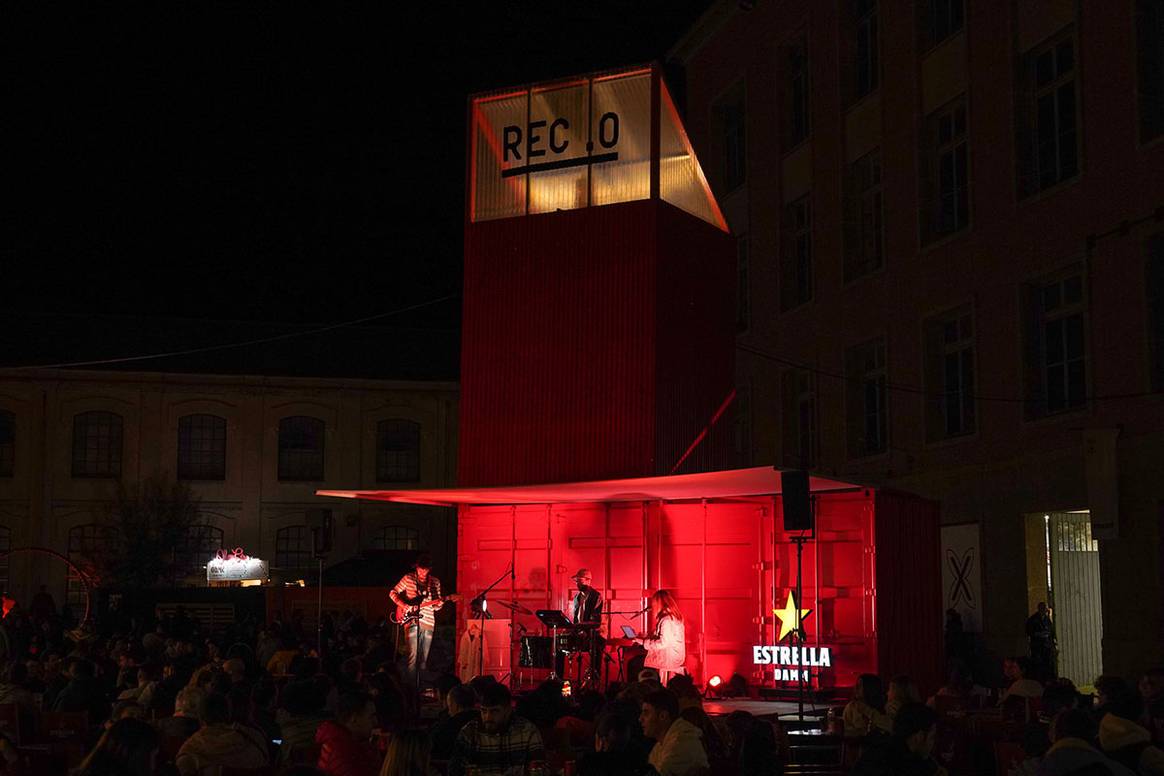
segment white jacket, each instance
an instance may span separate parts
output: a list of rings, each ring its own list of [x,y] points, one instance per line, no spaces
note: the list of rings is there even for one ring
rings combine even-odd
[[[686,720],[681,718],[675,720],[661,740],[656,743],[650,752],[648,760],[661,776],[685,776],[693,770],[709,767],[707,756],[701,740],[702,730]]]
[[[657,622],[654,636],[644,639],[643,645],[647,652],[644,663],[645,667],[653,668],[663,671],[680,671],[684,668],[685,658],[685,632],[683,622],[665,615]]]

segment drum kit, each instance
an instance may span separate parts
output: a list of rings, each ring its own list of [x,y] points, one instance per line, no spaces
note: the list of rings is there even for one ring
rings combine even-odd
[[[600,627],[600,622],[572,623],[558,610],[532,610],[515,601],[494,600],[493,603],[517,614],[534,616],[550,631],[550,635],[521,635],[517,642],[519,646],[518,667],[525,669],[545,669],[550,671],[549,678],[559,678],[557,672],[577,661],[579,665],[579,678],[583,687],[599,687],[598,659],[602,652],[602,639],[598,632]],[[589,666],[583,674],[580,670],[580,662],[583,655],[590,655]]]

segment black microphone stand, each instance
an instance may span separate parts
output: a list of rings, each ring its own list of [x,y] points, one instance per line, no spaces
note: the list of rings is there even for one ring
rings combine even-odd
[[[475,607],[478,613],[477,617],[479,624],[478,642],[479,662],[478,667],[479,675],[484,675],[485,671],[484,656],[484,639],[485,633],[484,622],[487,616],[487,594],[507,577],[513,580],[515,570],[513,564],[510,564],[510,568],[491,584],[477,595],[470,603],[471,612]]]

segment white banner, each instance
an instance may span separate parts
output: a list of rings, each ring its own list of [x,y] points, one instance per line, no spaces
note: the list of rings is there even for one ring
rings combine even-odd
[[[267,580],[269,576],[268,562],[257,558],[249,557],[240,558],[236,557],[213,558],[206,565],[208,582],[222,581]]]
[[[981,554],[980,527],[978,523],[941,526],[941,555],[944,610],[956,609],[962,617],[963,628],[967,632],[982,632],[981,571]]]

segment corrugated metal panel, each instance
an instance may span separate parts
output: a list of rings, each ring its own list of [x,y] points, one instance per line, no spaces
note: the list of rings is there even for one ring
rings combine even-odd
[[[1051,559],[1052,606],[1059,647],[1058,672],[1078,685],[1091,684],[1102,672],[1102,610],[1098,543],[1091,535],[1090,517],[1088,513],[1051,513],[1048,527]]]
[[[640,476],[669,471],[730,391],[734,348],[730,325],[731,250],[728,238],[712,227],[659,201],[646,201],[470,224],[466,233],[458,484],[463,485],[502,485]],[[714,438],[701,453],[708,456],[716,449]],[[699,468],[715,457],[695,460]]]

